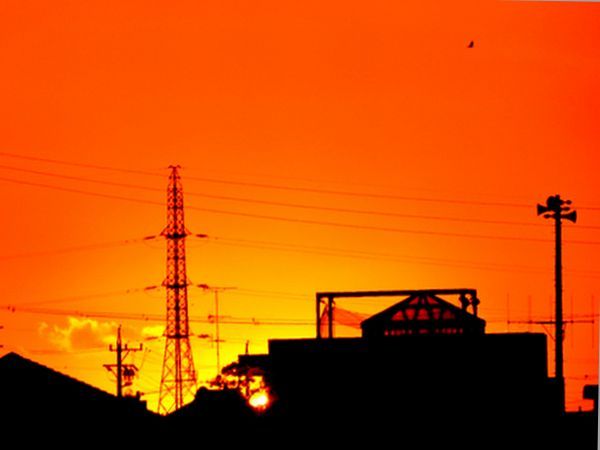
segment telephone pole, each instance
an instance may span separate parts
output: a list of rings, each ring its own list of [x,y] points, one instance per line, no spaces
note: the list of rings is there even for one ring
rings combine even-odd
[[[216,351],[217,373],[217,377],[220,373],[221,368],[220,357],[220,344],[221,342],[220,335],[219,318],[220,320],[219,311],[219,292],[236,289],[236,287],[212,287],[206,284],[197,285],[204,290],[212,291],[214,292],[215,310],[215,335]]]
[[[123,397],[123,388],[132,385],[133,379],[137,373],[138,369],[134,364],[125,364],[124,361],[130,352],[134,352],[141,351],[143,347],[141,343],[138,348],[130,348],[127,344],[123,345],[121,335],[121,326],[119,325],[117,333],[117,340],[115,348],[111,344],[108,349],[112,352],[116,352],[116,364],[104,364],[103,366],[111,373],[116,376],[117,388],[116,390],[118,399]]]
[[[563,303],[562,295],[563,291],[562,274],[562,218],[575,223],[577,218],[577,212],[570,208],[572,201],[563,199],[558,195],[548,197],[545,205],[537,204],[537,215],[542,215],[545,219],[555,219],[555,331],[555,377],[559,392],[559,406],[561,414],[565,412],[565,390],[564,367],[563,346],[564,336]]]
[[[167,414],[178,409],[194,396],[196,392],[196,375],[189,335],[188,304],[187,290],[188,282],[186,271],[185,239],[188,234],[184,221],[184,206],[183,191],[178,170],[180,166],[170,166],[171,171],[167,191],[167,225],[162,234],[167,240],[167,261],[166,278],[163,284],[166,288],[167,293],[166,304],[166,339],[158,405],[159,414]]]

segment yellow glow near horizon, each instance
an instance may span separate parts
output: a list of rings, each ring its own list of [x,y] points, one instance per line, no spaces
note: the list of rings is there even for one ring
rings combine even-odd
[[[270,399],[266,391],[258,391],[252,395],[248,401],[251,407],[257,410],[264,410],[268,407],[270,403]]]

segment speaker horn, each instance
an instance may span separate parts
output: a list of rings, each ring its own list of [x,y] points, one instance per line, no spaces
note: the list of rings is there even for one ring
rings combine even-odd
[[[576,223],[577,217],[577,213],[576,211],[572,211],[568,213],[561,216],[562,218],[570,221],[574,223]]]
[[[551,210],[547,207],[543,205],[539,204],[537,204],[537,215],[541,215],[545,213],[550,211]]]

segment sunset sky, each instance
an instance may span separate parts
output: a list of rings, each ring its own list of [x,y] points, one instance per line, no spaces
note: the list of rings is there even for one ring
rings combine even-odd
[[[233,288],[220,293],[222,364],[233,361],[249,345],[250,353],[266,352],[268,338],[314,336],[314,292],[331,290],[477,288],[488,331],[553,331],[540,325],[514,322],[551,320],[553,311],[553,223],[536,216],[535,205],[555,193],[572,200],[580,220],[564,227],[565,319],[578,321],[566,328],[567,408],[592,407],[582,396],[582,384],[598,382],[598,324],[589,321],[600,310],[600,188],[598,183],[600,130],[600,4],[576,2],[408,1],[178,1],[4,1],[0,6],[0,189],[2,213],[0,344],[25,356],[113,393],[115,383],[101,364],[114,362],[108,348],[121,322],[126,341],[146,346],[131,359],[142,369],[134,389],[145,392],[150,408],[156,408],[164,343],[161,326],[165,308],[165,242],[157,236],[165,226],[168,165],[179,164],[185,193],[187,229],[209,237],[188,239],[188,276],[194,284]],[[216,375],[214,293],[189,287],[192,345],[201,382]],[[390,305],[382,300],[341,301],[339,307],[368,315]],[[355,335],[358,330],[339,326],[338,334]],[[549,337],[549,372],[553,374],[552,341]]]

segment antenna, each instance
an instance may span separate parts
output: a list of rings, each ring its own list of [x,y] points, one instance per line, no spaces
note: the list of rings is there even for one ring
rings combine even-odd
[[[206,284],[201,284],[197,286],[201,288],[201,289],[214,292],[215,308],[215,332],[216,352],[217,372],[217,376],[219,376],[221,371],[220,352],[220,344],[222,341],[220,337],[220,331],[219,322],[220,318],[219,311],[219,292],[236,289],[236,287],[218,287],[210,286]]]

